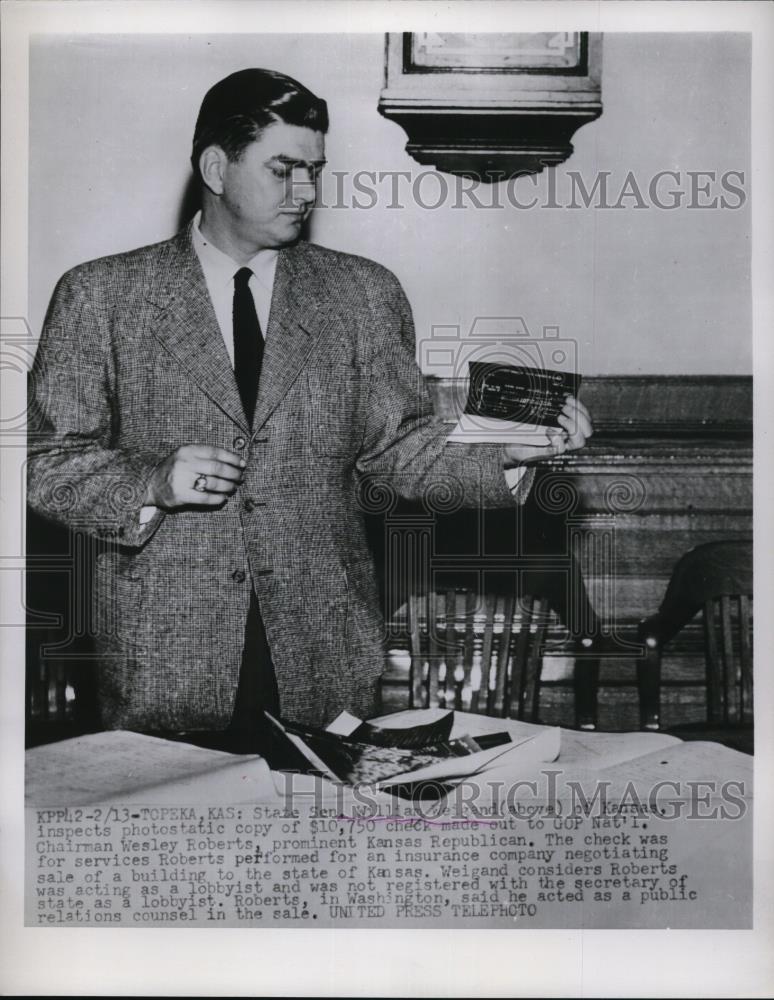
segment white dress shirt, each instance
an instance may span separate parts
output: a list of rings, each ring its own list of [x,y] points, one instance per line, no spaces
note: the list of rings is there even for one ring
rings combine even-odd
[[[205,281],[213,306],[222,337],[233,366],[234,362],[233,337],[233,318],[234,276],[243,267],[247,267],[254,273],[247,284],[252,294],[262,333],[265,339],[268,326],[278,251],[274,249],[262,249],[244,265],[240,265],[204,237],[199,227],[201,215],[200,211],[195,217],[192,232],[193,245],[203,270]]]
[[[262,249],[244,265],[240,265],[204,237],[200,229],[201,211],[194,218],[192,237],[193,246],[201,265],[220,331],[232,365],[234,364],[233,319],[234,275],[243,267],[249,267],[253,273],[248,285],[252,293],[262,334],[265,338],[268,325],[278,251],[274,249]],[[525,470],[521,467],[503,470],[510,491],[516,490]],[[140,513],[140,525],[149,522],[156,511],[155,506],[144,506]]]

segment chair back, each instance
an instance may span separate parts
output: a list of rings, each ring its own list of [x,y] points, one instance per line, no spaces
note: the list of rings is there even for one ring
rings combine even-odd
[[[637,668],[643,728],[658,728],[661,660],[662,650],[697,613],[702,612],[707,695],[707,722],[722,725],[751,723],[753,718],[752,621],[753,564],[751,540],[712,542],[698,546],[683,556],[675,567],[658,613],[640,623],[640,638],[645,644],[645,656]]]
[[[752,622],[752,598],[749,593],[731,595],[725,594],[706,600],[704,607],[704,622],[708,721],[715,723],[751,723],[753,719]]]
[[[480,593],[468,588],[454,588],[409,596],[408,625],[411,660],[410,681],[410,703],[413,708],[442,707],[476,713],[535,721],[538,714],[542,655],[549,616],[548,602],[543,598],[527,594],[518,598],[512,593]]]

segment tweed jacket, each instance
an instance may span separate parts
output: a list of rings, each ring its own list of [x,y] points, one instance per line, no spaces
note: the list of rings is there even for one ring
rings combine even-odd
[[[497,446],[445,445],[447,429],[437,420],[415,361],[415,339],[410,309],[396,277],[374,262],[302,242],[279,252],[255,418],[249,428],[188,226],[170,241],[80,265],[60,279],[51,302],[30,380],[28,501],[37,512],[103,539],[94,574],[93,593],[100,701],[105,726],[138,730],[224,728],[233,710],[251,590],[257,594],[275,667],[283,715],[320,726],[345,708],[366,715],[373,711],[383,655],[378,587],[364,529],[363,510],[388,508],[393,496],[421,499],[435,495],[470,506],[511,506],[515,501],[506,484]],[[155,467],[176,448],[187,443],[211,444],[241,453],[247,461],[243,483],[220,509],[194,507],[156,514],[144,528],[138,521],[147,483]],[[530,488],[528,474],[517,492],[519,502]]]

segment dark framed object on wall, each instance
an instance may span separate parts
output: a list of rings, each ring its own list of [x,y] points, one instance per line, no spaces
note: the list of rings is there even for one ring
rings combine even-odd
[[[407,131],[406,151],[419,162],[449,173],[472,177],[491,182],[538,171],[565,160],[572,152],[571,138],[580,127],[601,115],[601,34],[582,32],[471,34],[432,32],[387,34],[385,86],[379,100],[379,111]]]

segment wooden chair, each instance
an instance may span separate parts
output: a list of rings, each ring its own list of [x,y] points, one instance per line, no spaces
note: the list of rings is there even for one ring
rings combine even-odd
[[[698,613],[702,615],[706,672],[706,722],[669,727],[668,731],[685,739],[709,739],[752,753],[753,746],[752,595],[752,541],[729,541],[700,545],[683,556],[675,567],[658,613],[640,622],[638,635],[646,650],[637,666],[641,727],[650,730],[660,730],[661,659],[665,647]]]
[[[515,594],[480,593],[467,587],[410,595],[407,609],[410,653],[410,704],[412,708],[443,707],[483,714],[535,721],[538,714],[542,655],[549,615],[548,602],[544,598],[527,595],[517,598]]]

